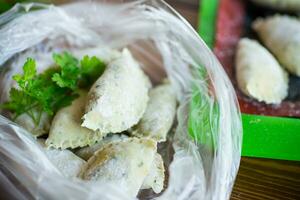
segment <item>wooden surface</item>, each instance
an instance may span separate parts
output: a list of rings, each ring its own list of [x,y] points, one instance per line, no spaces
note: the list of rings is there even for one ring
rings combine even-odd
[[[283,161],[263,159],[259,159],[249,158],[243,157],[241,163],[238,175],[232,195],[231,199],[234,200],[286,200],[284,199],[295,200],[300,199],[300,162]]]
[[[231,198],[233,200],[300,200],[300,162],[297,162],[274,160],[242,157],[241,164]],[[197,26],[197,21],[199,4],[197,0],[166,0],[170,4],[190,22],[195,29]]]

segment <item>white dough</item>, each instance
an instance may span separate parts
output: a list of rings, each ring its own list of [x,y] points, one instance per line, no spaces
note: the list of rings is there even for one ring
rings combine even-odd
[[[164,173],[165,171],[162,156],[161,158],[160,154],[156,153],[155,156],[154,160],[150,169],[149,173],[145,179],[141,188],[142,189],[150,189],[152,188],[155,193],[159,193],[163,190],[165,175]],[[102,140],[95,144],[94,145],[82,148],[76,151],[75,154],[85,160],[87,160],[94,155],[94,153],[110,143],[118,142],[123,141],[129,139],[128,136],[121,134],[113,134],[106,137]]]
[[[121,56],[110,63],[103,74],[94,84],[90,90],[88,96],[88,101],[86,107],[86,113],[83,117],[83,121],[82,126],[95,131],[98,130],[104,134],[107,133],[114,133],[121,132],[128,129],[137,123],[145,112],[148,100],[148,91],[151,86],[150,82],[138,64],[127,49],[124,49]]]
[[[164,186],[165,174],[165,170],[163,162],[163,160],[160,154],[157,153],[156,152],[154,161],[153,161],[151,169],[144,181],[141,189],[148,189],[152,188],[154,192],[158,194],[159,193],[163,190]]]
[[[264,45],[275,55],[279,62],[284,67],[290,72],[300,77],[300,58],[299,54],[300,50],[300,22],[297,18],[286,16],[282,16],[276,15],[276,16],[265,18],[267,19],[257,19],[253,24],[253,28],[258,34]]]
[[[287,95],[288,89],[288,78],[287,74],[280,66],[273,56],[262,46],[256,41],[244,38],[239,41],[236,57],[236,76],[238,85],[241,91],[259,101],[263,101],[267,103],[272,103],[277,104],[281,102]]]
[[[165,83],[154,88],[150,90],[149,95],[149,102],[146,110],[141,120],[138,124],[133,131],[133,135],[140,137],[149,137],[159,142],[166,141],[167,134],[172,126],[176,112],[176,96],[170,83]]]
[[[106,145],[101,149],[96,152],[88,161],[86,165],[82,168],[82,172],[80,173],[80,177],[85,180],[98,181],[100,182],[116,184],[120,188],[124,189],[130,196],[135,197],[142,185],[145,178],[149,173],[155,156],[157,143],[153,140],[144,138],[140,139],[136,138],[132,138],[130,139],[126,139],[122,141],[111,143]]]
[[[55,116],[51,125],[49,136],[45,144],[52,147],[65,149],[66,148],[72,148],[81,147],[94,144],[96,142],[102,139],[105,134],[100,133],[99,131],[95,132],[84,127],[81,127],[81,118],[84,112],[84,108],[86,101],[87,93],[82,91],[80,97],[74,100],[71,105],[63,108],[58,111]]]
[[[128,138],[128,136],[123,134],[113,134],[108,136],[104,138],[103,139],[103,140],[97,142],[96,144],[89,146],[81,148],[75,151],[75,154],[82,158],[82,159],[87,160],[98,150],[104,146],[110,143],[115,142],[121,141]]]

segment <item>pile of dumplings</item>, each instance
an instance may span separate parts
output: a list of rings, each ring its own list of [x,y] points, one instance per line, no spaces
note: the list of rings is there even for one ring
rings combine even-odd
[[[64,176],[71,178],[80,178],[87,181],[93,181],[116,184],[127,192],[132,197],[137,196],[140,189],[152,189],[155,193],[159,193],[163,190],[165,177],[165,170],[162,157],[157,151],[157,144],[167,140],[167,135],[173,125],[176,112],[176,106],[177,102],[175,94],[168,80],[164,80],[162,84],[152,88],[152,84],[128,49],[125,49],[121,52],[117,51],[107,63],[107,67],[104,72],[92,86],[89,91],[80,91],[80,97],[74,100],[71,105],[58,111],[50,123],[48,139],[37,139],[45,150],[48,157]],[[30,127],[26,126],[26,120],[21,117],[18,122],[31,131]]]
[[[294,17],[279,15],[275,15],[264,19],[260,18],[254,21],[252,27],[259,37],[265,47],[255,40],[244,38],[239,41],[236,57],[236,77],[238,86],[243,93],[259,101],[269,104],[279,104],[288,96],[289,78],[288,73],[292,74],[299,77],[300,75],[300,20]]]

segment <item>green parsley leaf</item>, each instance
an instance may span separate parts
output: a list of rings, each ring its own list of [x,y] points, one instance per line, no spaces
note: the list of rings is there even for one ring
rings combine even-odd
[[[91,57],[87,56],[84,56],[80,63],[81,65],[82,81],[84,84],[82,85],[90,85],[95,82],[98,78],[104,71],[106,66],[105,63],[96,57],[95,56]]]
[[[60,87],[65,87],[74,90],[78,87],[77,84],[78,78],[80,74],[80,70],[78,66],[79,61],[74,57],[70,54],[66,52],[65,52],[61,54],[53,54],[53,58],[56,64],[61,68],[61,72],[59,73],[55,73],[52,78],[53,81],[57,83]]]
[[[27,60],[24,65],[23,68],[24,74],[22,75],[17,75],[13,76],[13,78],[18,84],[22,89],[24,89],[28,86],[27,85],[31,83],[31,79],[36,75],[36,65],[35,60],[34,60],[31,58],[27,58]]]
[[[24,78],[25,80],[29,80],[33,78],[36,74],[37,72],[36,68],[36,64],[35,60],[31,59],[33,58],[28,58],[25,64],[24,65],[23,69],[24,71]]]

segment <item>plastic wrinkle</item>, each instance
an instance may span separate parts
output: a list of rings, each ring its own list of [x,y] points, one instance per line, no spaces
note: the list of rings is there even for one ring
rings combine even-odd
[[[38,71],[42,71],[51,61],[51,52],[64,50],[73,52],[78,50],[102,46],[106,49],[118,49],[129,48],[145,72],[150,77],[154,84],[161,82],[166,73],[176,94],[179,105],[176,116],[177,125],[174,135],[169,135],[175,152],[172,159],[169,152],[161,155],[170,155],[163,159],[173,160],[166,168],[169,172],[168,185],[160,196],[152,198],[159,200],[224,200],[229,198],[239,166],[241,153],[242,129],[239,109],[233,87],[219,62],[188,22],[162,0],[128,1],[110,4],[104,1],[85,1],[68,4],[59,7],[33,3],[29,4],[19,4],[7,12],[0,16],[0,74],[0,103],[8,100],[8,91],[15,83],[11,79],[12,75],[22,70],[21,65],[28,56],[36,58],[38,65]],[[116,185],[101,182],[85,182],[81,180],[64,178],[47,157],[43,149],[28,132],[4,117],[0,115],[0,164],[8,173],[4,173],[0,167],[0,184],[13,185],[10,192],[20,199],[86,199],[125,200],[133,199]],[[198,129],[199,135],[206,134],[210,135],[214,148],[210,149],[204,144],[193,141],[188,132],[188,122],[190,115],[209,115],[210,132],[204,134]],[[198,109],[207,108],[208,113],[190,111],[189,106],[195,90],[204,97],[207,101],[196,105]],[[204,68],[208,75],[205,79],[195,75]],[[218,115],[213,112],[214,104],[218,104]],[[21,183],[22,187],[17,187],[17,182]]]

